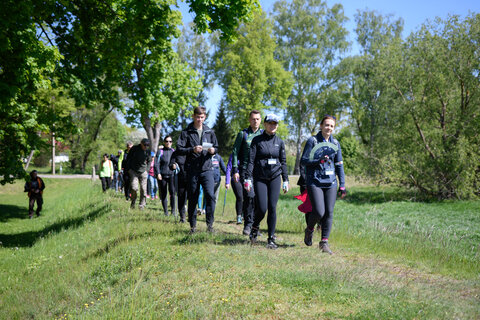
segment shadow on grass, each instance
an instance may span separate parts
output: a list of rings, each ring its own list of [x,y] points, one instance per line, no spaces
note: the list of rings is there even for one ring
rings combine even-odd
[[[64,229],[77,228],[84,224],[87,220],[94,219],[102,215],[107,211],[104,205],[90,212],[86,215],[69,219],[62,220],[44,228],[44,229],[36,231],[29,231],[16,234],[0,234],[0,241],[3,247],[30,247],[34,245],[39,239],[49,234],[55,234]]]
[[[27,219],[28,217],[28,208],[14,205],[8,205],[0,204],[0,222],[6,222],[11,219]],[[28,203],[28,200],[26,200],[26,203]]]

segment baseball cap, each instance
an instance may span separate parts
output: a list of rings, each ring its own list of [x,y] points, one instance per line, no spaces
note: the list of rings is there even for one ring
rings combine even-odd
[[[149,139],[145,138],[141,140],[141,144],[143,144],[143,145],[148,147],[149,145],[150,147],[150,143]]]
[[[274,122],[278,123],[280,120],[278,116],[272,113],[268,114],[267,114],[264,120],[264,122]]]

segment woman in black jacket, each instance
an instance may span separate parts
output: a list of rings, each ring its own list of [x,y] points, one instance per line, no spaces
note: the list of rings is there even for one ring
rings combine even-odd
[[[160,191],[160,196],[164,213],[167,217],[169,215],[168,211],[167,198],[167,187],[170,197],[170,205],[172,214],[175,214],[175,192],[174,177],[174,173],[170,166],[171,159],[173,154],[175,150],[172,147],[172,137],[168,135],[164,139],[164,147],[158,150],[156,155],[155,162],[155,174],[157,178]]]
[[[285,147],[283,140],[276,135],[279,119],[275,114],[268,114],[265,118],[264,122],[265,130],[261,135],[255,137],[252,141],[250,148],[250,154],[246,174],[245,188],[249,191],[252,187],[252,176],[255,194],[256,204],[255,208],[254,221],[250,235],[250,239],[252,244],[256,242],[260,223],[263,219],[268,209],[267,223],[268,227],[268,241],[267,248],[272,249],[279,248],[275,242],[276,212],[276,207],[279,197],[281,182],[281,177],[283,180],[283,189],[286,193],[289,187],[287,171]]]

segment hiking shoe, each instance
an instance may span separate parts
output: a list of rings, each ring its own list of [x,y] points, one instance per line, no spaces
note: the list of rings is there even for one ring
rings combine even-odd
[[[196,212],[198,216],[202,215],[202,209],[197,209],[197,212]]]
[[[246,226],[243,230],[243,235],[249,236],[251,232],[251,228],[247,227]]]
[[[241,215],[237,215],[237,219],[236,223],[238,224],[242,224],[242,216]]]
[[[213,227],[214,226],[207,226],[207,232],[212,233],[216,232],[215,231]]]
[[[269,249],[270,249],[274,250],[278,248],[278,246],[275,242],[273,238],[269,238],[268,241],[266,248]]]
[[[254,228],[252,228],[249,236],[251,244],[253,245],[254,244],[257,242],[258,233],[258,229]]]
[[[189,234],[193,234],[196,233],[196,227],[192,227],[189,232]]]
[[[329,241],[320,241],[319,246],[319,248],[322,252],[327,253],[331,255],[333,254],[333,253],[329,247],[328,242]]]
[[[307,227],[305,230],[304,243],[308,246],[312,246],[313,236],[314,230],[315,229],[311,230]]]

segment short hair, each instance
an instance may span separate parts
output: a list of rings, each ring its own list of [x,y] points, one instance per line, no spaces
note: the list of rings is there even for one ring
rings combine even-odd
[[[171,138],[173,140],[171,136],[169,135],[168,135],[164,137],[163,141],[165,142],[167,138]]]
[[[107,157],[108,159],[108,154],[105,153],[103,156],[103,157]]]
[[[329,119],[333,120],[336,125],[336,118],[335,116],[327,115],[329,114],[325,115],[322,119],[321,123],[319,124],[323,125],[324,121],[328,119]]]
[[[194,108],[194,115],[200,115],[205,114],[206,116],[206,108],[201,106],[199,106]]]
[[[129,141],[126,142],[126,144],[127,148],[129,145],[130,147],[133,146],[133,142],[129,140]]]
[[[260,114],[260,111],[255,109],[253,109],[249,114],[249,119],[252,115],[253,114]]]

